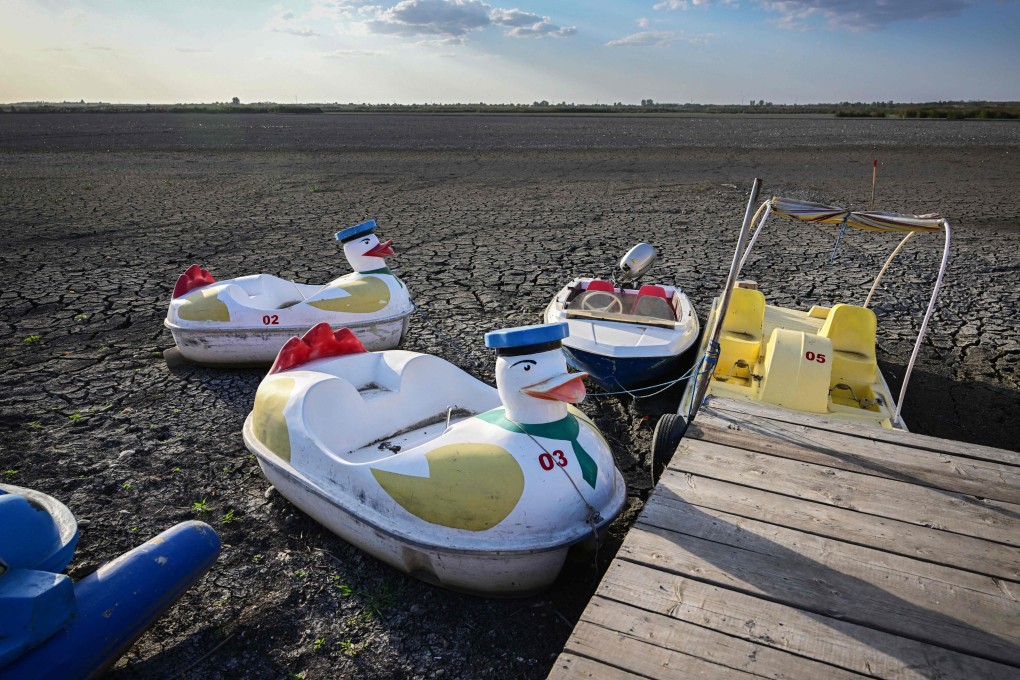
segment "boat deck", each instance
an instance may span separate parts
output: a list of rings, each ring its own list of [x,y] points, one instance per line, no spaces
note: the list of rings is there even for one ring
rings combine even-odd
[[[1020,454],[894,430],[881,430],[716,398],[700,411],[553,667],[550,678],[768,677],[773,678],[1020,678]]]

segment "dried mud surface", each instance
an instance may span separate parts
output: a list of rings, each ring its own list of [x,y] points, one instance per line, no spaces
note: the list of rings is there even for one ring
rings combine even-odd
[[[176,276],[195,261],[222,278],[264,271],[303,282],[325,282],[347,270],[332,232],[371,217],[398,250],[391,263],[421,307],[403,347],[439,355],[492,382],[492,359],[482,348],[481,335],[494,328],[533,323],[556,290],[573,275],[604,274],[631,245],[645,239],[661,253],[654,276],[684,286],[702,315],[723,281],[753,176],[764,177],[766,192],[865,208],[870,198],[871,159],[879,158],[878,206],[886,210],[945,213],[954,227],[949,275],[904,405],[904,419],[917,432],[1017,450],[1020,433],[1020,197],[1020,126],[1010,123],[788,119],[632,119],[386,116],[114,116],[2,115],[0,125],[0,468],[4,481],[38,489],[64,501],[77,516],[83,533],[69,574],[76,578],[177,522],[198,517],[215,526],[225,545],[217,565],[116,664],[111,678],[544,678],[651,485],[648,452],[655,417],[637,416],[626,400],[594,394],[583,406],[606,433],[629,485],[630,507],[598,554],[571,563],[547,594],[517,600],[488,600],[447,592],[402,575],[336,538],[271,490],[240,438],[262,371],[167,365],[162,353],[174,343],[162,323]],[[770,300],[786,306],[862,300],[895,238],[848,233],[835,265],[826,267],[835,232],[773,221],[745,270]],[[880,363],[897,390],[942,253],[938,237],[918,237],[907,245],[878,297]]]

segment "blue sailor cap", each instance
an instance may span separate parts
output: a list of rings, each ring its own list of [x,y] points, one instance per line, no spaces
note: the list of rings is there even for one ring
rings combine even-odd
[[[377,226],[376,220],[372,219],[351,227],[336,232],[335,238],[343,243],[357,238],[365,234],[372,232]]]
[[[561,347],[561,340],[569,335],[568,323],[564,322],[551,324],[542,324],[513,328],[503,329],[486,333],[484,337],[485,346],[496,349],[499,355],[509,356],[542,352]]]

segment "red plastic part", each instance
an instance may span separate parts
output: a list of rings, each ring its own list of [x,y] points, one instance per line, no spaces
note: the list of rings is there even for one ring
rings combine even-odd
[[[193,264],[179,277],[175,285],[172,296],[173,299],[182,296],[195,289],[210,284],[215,283],[216,279],[212,276],[208,270],[202,268],[197,264]]]
[[[612,282],[603,280],[592,280],[587,287],[587,291],[594,291],[615,292],[615,288]]]
[[[659,297],[667,300],[667,302],[670,298],[663,287],[654,285],[643,285],[638,292],[638,296],[646,296],[644,295]]]
[[[362,254],[365,256],[370,257],[381,257],[394,255],[393,249],[391,248],[392,240],[387,240],[387,241],[379,243],[371,249]]]
[[[334,332],[328,323],[322,322],[308,330],[302,337],[293,337],[282,347],[269,371],[269,375],[296,368],[315,359],[352,354],[363,353],[367,351],[359,339],[346,327]]]

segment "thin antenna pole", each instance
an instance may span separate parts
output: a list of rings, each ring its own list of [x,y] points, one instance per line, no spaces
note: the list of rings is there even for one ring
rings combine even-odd
[[[875,191],[877,179],[877,159],[874,159],[873,164],[872,190],[871,197],[871,210],[875,210]]]

